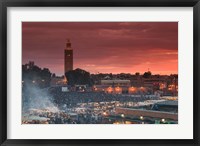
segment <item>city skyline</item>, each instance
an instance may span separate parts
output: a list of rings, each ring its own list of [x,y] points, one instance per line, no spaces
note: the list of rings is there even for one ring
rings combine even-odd
[[[74,52],[74,69],[79,68],[83,69],[92,73],[111,73],[115,74],[120,73],[133,73],[138,72],[143,73],[149,70],[154,74],[178,74],[178,22],[120,22],[55,22],[22,22],[22,44],[23,54],[22,61],[23,65],[29,61],[33,61],[41,67],[49,68],[51,72],[56,73],[56,75],[63,75],[64,69],[64,51],[66,43],[66,39],[70,39],[72,44],[72,48]]]

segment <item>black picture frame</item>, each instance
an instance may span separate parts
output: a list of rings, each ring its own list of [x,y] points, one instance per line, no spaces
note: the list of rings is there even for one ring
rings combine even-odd
[[[200,119],[200,110],[199,106],[200,104],[199,100],[200,92],[199,88],[200,78],[199,70],[200,70],[199,64],[200,60],[200,4],[199,0],[1,0],[0,3],[0,41],[0,142],[2,146],[15,146],[26,145],[30,146],[35,145],[71,145],[75,146],[82,145],[116,145],[120,146],[125,145],[129,145],[134,146],[138,145],[145,146],[143,145],[154,146],[154,145],[165,146],[173,145],[180,146],[184,145],[187,146],[195,146],[199,145],[199,137],[200,125],[199,127]],[[36,139],[32,140],[16,139],[7,139],[7,76],[7,7],[73,7],[71,6],[82,7],[193,7],[193,19],[194,23],[193,32],[193,52],[194,50],[193,59],[193,83],[194,88],[193,115],[194,119],[193,128],[193,134],[194,138],[190,140],[184,139],[148,139],[141,139],[143,140],[136,139],[130,140],[132,139],[123,140],[121,139],[117,140],[111,139],[107,140],[99,139],[88,140],[90,139],[83,140],[79,139],[73,140],[58,140],[54,139],[44,140],[40,140]]]

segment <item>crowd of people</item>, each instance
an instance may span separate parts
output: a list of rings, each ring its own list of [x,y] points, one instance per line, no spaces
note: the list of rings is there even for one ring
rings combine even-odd
[[[153,97],[149,96],[141,95],[138,97],[134,97],[129,95],[115,94],[110,94],[102,92],[65,92],[61,92],[61,91],[58,87],[57,89],[51,90],[50,89],[50,94],[53,96],[54,100],[55,103],[59,105],[63,104],[63,103],[67,105],[67,107],[72,107],[77,105],[77,103],[81,103],[96,102],[109,102],[113,101],[126,102],[139,102],[147,100],[155,100],[159,98],[155,96]]]
[[[25,124],[38,124],[42,123],[47,124],[102,124],[111,123],[114,121],[110,121],[105,117],[108,113],[113,112],[119,102],[121,106],[125,105],[121,103],[126,103],[130,102],[134,103],[141,102],[148,100],[156,100],[159,98],[155,96],[151,97],[151,96],[140,95],[139,97],[134,97],[127,94],[112,94],[101,92],[78,92],[74,91],[66,92],[62,92],[60,88],[50,88],[47,90],[41,90],[31,95],[29,92],[23,92],[23,107],[25,115],[22,122]],[[30,110],[30,107],[31,103],[36,104],[36,110]],[[85,109],[81,111],[77,111],[77,109],[81,107]],[[41,104],[39,108],[37,105]],[[36,95],[39,98],[35,98]],[[42,92],[47,92],[45,94]],[[93,104],[96,103],[97,105]],[[48,99],[47,97],[48,94]]]

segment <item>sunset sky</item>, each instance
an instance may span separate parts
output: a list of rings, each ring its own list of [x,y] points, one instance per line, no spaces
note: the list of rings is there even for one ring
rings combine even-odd
[[[71,40],[74,56],[74,68],[80,68],[90,72],[91,73],[132,73],[139,72],[142,74],[149,69],[154,74],[178,74],[178,22],[103,22],[52,22],[22,22],[22,46],[23,54],[22,63],[24,64],[30,61],[34,61],[36,65],[42,68],[44,67],[49,68],[52,73],[56,73],[56,75],[64,75],[64,51],[66,43],[66,38]]]

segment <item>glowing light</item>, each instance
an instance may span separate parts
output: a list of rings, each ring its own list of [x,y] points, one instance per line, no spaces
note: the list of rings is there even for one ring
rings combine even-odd
[[[162,122],[165,122],[165,119],[161,119]]]
[[[108,87],[107,90],[108,93],[112,93],[113,92],[113,88],[112,87]]]
[[[140,119],[143,120],[145,118],[142,116],[140,116]]]
[[[69,82],[68,81],[66,77],[64,77],[63,82],[65,83]]]
[[[132,86],[133,87],[129,87],[129,93],[135,93],[136,92],[136,88]]]
[[[122,92],[122,87],[121,89],[118,85],[118,87],[115,87],[115,92],[119,94]]]
[[[126,116],[123,114],[121,114],[121,117],[124,118]]]
[[[166,87],[164,83],[160,83],[160,88],[161,90],[165,88]]]
[[[103,115],[106,116],[108,114],[105,112],[103,112]]]
[[[145,88],[144,87],[140,87],[141,90],[145,90]]]
[[[115,88],[117,92],[118,91],[121,89],[118,87]]]
[[[129,121],[125,121],[125,124],[131,124],[133,123]]]
[[[170,88],[169,86],[168,90],[172,90],[171,86]]]
[[[115,122],[112,124],[121,124],[119,122]]]
[[[97,91],[97,87],[95,86],[94,85],[94,90]]]

